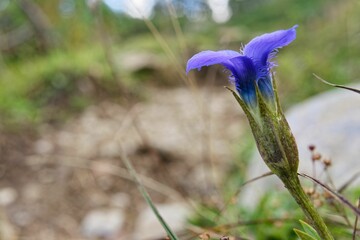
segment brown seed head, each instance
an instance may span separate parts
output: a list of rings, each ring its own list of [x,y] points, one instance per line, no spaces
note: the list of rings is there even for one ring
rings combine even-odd
[[[332,164],[332,163],[331,159],[325,158],[327,159],[323,159],[322,163],[323,161],[323,163],[326,167],[330,167]]]
[[[306,188],[304,189],[305,193],[309,196],[311,196],[315,193],[315,189],[313,188]]]
[[[332,196],[329,192],[325,191],[324,190],[323,194],[322,194],[325,199],[333,199],[334,198],[333,195]]]
[[[311,152],[315,150],[316,146],[315,148],[315,145],[312,144],[308,146],[308,147]]]
[[[315,161],[320,160],[322,156],[321,155],[320,153],[313,153],[312,156],[312,160]]]

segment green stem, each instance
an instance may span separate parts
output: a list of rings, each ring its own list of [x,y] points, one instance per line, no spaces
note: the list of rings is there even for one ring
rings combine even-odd
[[[304,213],[318,233],[321,238],[325,240],[335,240],[325,224],[324,221],[315,208],[309,198],[304,191],[300,183],[299,179],[297,175],[293,176],[289,176],[284,178],[279,176],[283,182],[285,186],[293,197],[297,203],[302,209]]]

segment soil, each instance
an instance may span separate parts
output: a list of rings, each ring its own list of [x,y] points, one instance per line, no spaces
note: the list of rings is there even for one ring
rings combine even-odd
[[[127,108],[110,101],[104,101],[89,107],[85,111],[61,125],[43,124],[36,135],[31,131],[25,131],[21,134],[5,133],[0,134],[1,161],[0,166],[0,189],[11,189],[10,200],[0,205],[0,219],[3,223],[0,228],[0,239],[89,239],[82,229],[82,222],[87,213],[94,209],[110,207],[119,207],[123,209],[126,221],[117,236],[109,239],[123,239],[134,230],[137,217],[144,207],[145,203],[123,163],[122,159],[125,153],[143,180],[155,203],[182,201],[187,198],[197,200],[210,197],[216,197],[218,187],[227,171],[234,156],[232,150],[243,133],[243,127],[246,123],[242,112],[229,92],[219,87],[213,88],[205,87],[193,92],[186,88],[162,89],[151,89],[146,93],[147,99]]]

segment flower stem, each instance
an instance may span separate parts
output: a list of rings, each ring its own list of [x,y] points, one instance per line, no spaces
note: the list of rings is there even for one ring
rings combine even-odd
[[[293,197],[297,203],[302,209],[304,213],[318,233],[321,238],[325,240],[335,240],[325,224],[322,218],[316,210],[309,198],[304,191],[300,183],[299,179],[297,175],[287,176],[288,177],[279,176],[283,182],[285,186]]]

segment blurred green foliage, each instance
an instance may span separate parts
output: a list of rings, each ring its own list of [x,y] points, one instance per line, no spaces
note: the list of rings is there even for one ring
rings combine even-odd
[[[98,82],[121,81],[125,86],[137,88],[144,83],[144,73],[149,75],[148,85],[154,82],[178,84],[182,82],[174,69],[173,62],[168,60],[168,54],[164,53],[165,44],[159,43],[142,20],[129,18],[125,15],[116,14],[103,4],[90,7],[83,1],[60,1],[56,4],[43,0],[38,0],[33,2],[38,6],[47,18],[49,25],[47,31],[55,43],[45,51],[41,48],[41,39],[35,34],[28,40],[11,49],[3,48],[0,65],[1,74],[0,89],[0,109],[3,122],[35,122],[43,120],[42,108],[47,99],[40,100],[30,95],[37,92],[34,87],[47,91],[43,96],[55,94],[59,87],[44,87],[40,85],[48,85],[52,76],[63,75],[68,83],[82,76],[88,76],[95,69]],[[170,15],[165,9],[158,8],[151,21],[165,40],[182,66],[186,64],[186,57],[197,51],[207,49],[237,49],[256,35],[299,24],[297,40],[290,47],[281,51],[278,62],[281,67],[276,70],[284,105],[289,106],[328,87],[317,81],[311,74],[315,73],[327,80],[341,84],[357,81],[360,71],[359,66],[360,45],[360,26],[356,23],[360,21],[360,5],[358,1],[352,0],[337,1],[313,0],[295,1],[283,0],[261,1],[240,1],[234,0],[230,2],[234,15],[228,23],[219,25],[207,20],[191,22],[183,15],[176,20],[183,30],[184,39],[174,33]],[[0,30],[4,39],[8,33],[23,27],[31,27],[31,23],[17,3],[22,1],[9,1],[7,7],[0,12]],[[122,67],[122,61],[116,61],[122,53],[151,53],[157,55],[163,63],[162,67],[134,73]],[[180,48],[179,40],[186,42],[187,50]],[[109,52],[115,63],[109,66]],[[118,71],[117,79],[112,75],[112,71]],[[82,102],[86,105],[87,100],[82,101],[77,94],[78,102]]]
[[[270,239],[277,240],[281,240],[296,239],[296,235],[293,229],[302,229],[299,220],[306,220],[295,202],[286,191],[268,191],[260,200],[258,204],[253,208],[246,207],[238,204],[234,201],[230,201],[223,210],[212,204],[203,204],[198,207],[197,213],[188,221],[192,224],[201,227],[206,231],[217,233],[224,235],[242,237],[246,239],[266,240]],[[326,220],[328,226],[336,239],[351,239],[352,235],[352,229],[344,224],[344,215],[351,224],[355,221],[355,213],[350,210],[334,199],[326,201],[323,199],[326,204],[318,208]],[[349,200],[356,200],[358,196],[359,191],[355,189],[351,189],[346,196],[350,196]],[[353,198],[356,194],[357,197]]]
[[[295,239],[294,227],[299,227],[300,225],[298,221],[301,217],[301,210],[298,209],[296,203],[290,199],[286,192],[281,192],[283,193],[273,191],[262,198],[259,203],[254,209],[242,207],[237,204],[232,203],[227,205],[225,211],[220,212],[220,210],[213,206],[203,205],[199,207],[199,211],[201,214],[196,215],[189,221],[195,225],[200,226],[211,231],[230,236],[235,236],[259,240],[266,239]]]
[[[102,60],[101,53],[98,48],[93,47],[91,51],[85,50],[79,50],[75,52],[67,52],[53,51],[45,57],[41,56],[36,56],[29,59],[11,64],[1,74],[2,80],[0,83],[0,108],[2,111],[2,119],[5,121],[12,121],[12,123],[34,123],[48,118],[42,115],[46,107],[51,105],[55,98],[63,96],[57,104],[64,104],[64,101],[71,101],[63,107],[75,106],[77,104],[72,101],[79,97],[81,90],[75,83],[82,80],[92,78],[103,80],[101,85],[106,85],[105,80],[109,78],[109,74],[105,64],[101,64]],[[82,97],[91,97],[84,93]],[[55,108],[54,111],[59,110]]]

